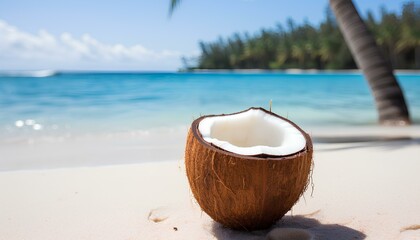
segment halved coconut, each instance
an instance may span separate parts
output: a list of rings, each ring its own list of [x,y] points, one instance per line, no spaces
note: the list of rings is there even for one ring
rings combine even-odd
[[[199,118],[193,122],[187,138],[185,157],[186,170],[191,189],[201,208],[216,221],[230,228],[251,230],[267,228],[287,213],[299,198],[307,185],[311,166],[313,149],[310,137],[293,122],[261,108],[251,108],[242,112],[231,114],[204,116]]]

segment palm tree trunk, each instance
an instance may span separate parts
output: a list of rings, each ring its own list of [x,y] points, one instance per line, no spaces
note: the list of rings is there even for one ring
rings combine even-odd
[[[390,62],[384,56],[376,43],[374,38],[359,15],[352,1],[353,0],[330,0],[330,5],[335,15],[344,38],[359,68],[361,68],[367,80],[373,94],[379,115],[379,123],[389,125],[406,125],[410,124],[409,112],[401,89],[394,75]]]

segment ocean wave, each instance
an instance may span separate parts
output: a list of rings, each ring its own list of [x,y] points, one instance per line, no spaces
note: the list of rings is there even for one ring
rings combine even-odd
[[[52,70],[37,70],[35,71],[1,71],[0,73],[0,77],[33,77],[37,78],[48,77],[54,76],[59,74],[59,72]]]

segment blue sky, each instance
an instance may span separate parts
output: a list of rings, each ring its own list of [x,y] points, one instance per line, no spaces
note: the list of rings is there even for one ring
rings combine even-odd
[[[247,32],[254,33],[264,27],[273,27],[277,23],[285,23],[289,17],[298,22],[308,21],[313,24],[318,24],[324,17],[328,0],[296,0],[292,1],[274,0],[184,0],[171,18],[168,17],[169,0],[145,1],[138,0],[108,1],[91,0],[87,1],[78,0],[68,1],[46,0],[1,0],[0,5],[0,70],[31,69],[98,70],[175,70],[181,66],[180,57],[193,55],[199,53],[198,42],[215,40],[219,36],[228,36],[235,32]],[[381,5],[392,11],[397,11],[406,0],[353,0],[362,14],[371,9],[377,16]]]

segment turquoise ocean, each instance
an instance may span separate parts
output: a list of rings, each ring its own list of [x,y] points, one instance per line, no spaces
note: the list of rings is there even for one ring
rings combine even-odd
[[[170,72],[148,73],[120,72],[115,73],[87,72],[62,72],[44,75],[34,74],[0,74],[0,138],[5,139],[67,134],[92,134],[104,132],[119,132],[157,128],[169,128],[179,126],[188,126],[193,120],[201,115],[237,112],[253,106],[268,108],[271,100],[273,111],[290,119],[303,126],[319,126],[374,125],[378,119],[373,99],[367,84],[362,75],[358,73],[229,73],[174,73]],[[396,75],[405,93],[412,119],[416,124],[420,123],[420,74],[405,73]]]

